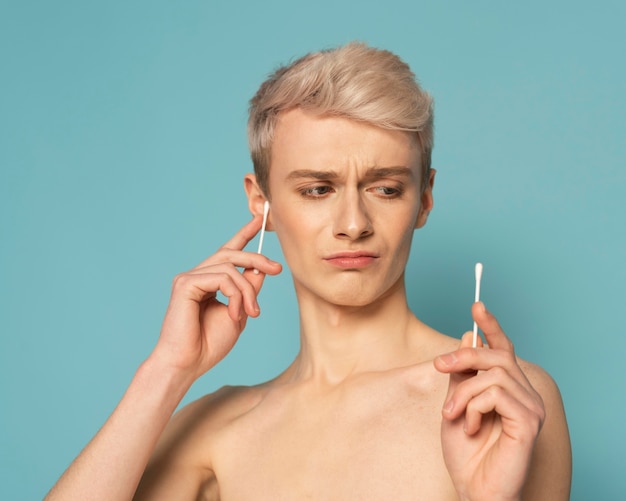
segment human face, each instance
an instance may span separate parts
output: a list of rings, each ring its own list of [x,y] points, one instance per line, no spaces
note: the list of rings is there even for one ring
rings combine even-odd
[[[404,291],[404,270],[409,254],[414,229],[424,224],[426,216],[432,205],[431,185],[421,188],[420,153],[416,138],[408,132],[387,130],[339,117],[317,116],[297,108],[281,114],[273,141],[269,182],[272,227],[276,232],[293,277],[299,298],[309,295],[337,305],[348,306],[365,306],[399,288]]]

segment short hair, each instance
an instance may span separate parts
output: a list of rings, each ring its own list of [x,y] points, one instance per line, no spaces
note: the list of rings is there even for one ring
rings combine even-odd
[[[433,144],[433,101],[430,95],[421,88],[409,66],[396,55],[389,51],[370,47],[363,43],[353,42],[344,46],[307,54],[290,64],[276,69],[262,85],[250,101],[248,127],[248,139],[251,156],[258,184],[264,193],[269,196],[269,186],[268,182],[274,133],[281,112],[298,108],[321,115],[342,117],[387,129],[415,132],[421,152],[423,186],[429,177]]]

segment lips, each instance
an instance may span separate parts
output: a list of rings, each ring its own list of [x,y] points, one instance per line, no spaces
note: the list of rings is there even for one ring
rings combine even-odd
[[[325,261],[332,265],[346,269],[354,269],[363,268],[373,263],[379,256],[373,252],[365,251],[345,251],[332,254],[324,258]]]

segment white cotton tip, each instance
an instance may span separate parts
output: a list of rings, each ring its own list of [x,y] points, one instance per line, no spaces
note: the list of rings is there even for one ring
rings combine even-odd
[[[482,276],[483,270],[483,264],[481,263],[476,263],[475,268],[475,273],[476,281],[479,282],[480,282]]]
[[[481,280],[483,271],[483,267],[482,263],[477,263],[475,266],[475,278],[476,282],[475,293],[475,302],[479,302]]]

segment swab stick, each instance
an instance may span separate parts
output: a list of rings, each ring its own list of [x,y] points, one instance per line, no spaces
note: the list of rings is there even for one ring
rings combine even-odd
[[[475,302],[478,302],[480,299],[480,287],[483,269],[483,265],[480,263],[475,264]],[[473,345],[472,343],[473,348],[476,348],[477,344],[478,328],[476,323],[474,320],[473,329]]]
[[[263,219],[258,249],[257,253],[260,254],[262,250],[264,235],[266,227],[269,210],[269,202],[265,200],[263,210]]]
[[[263,213],[263,219],[258,248],[257,254],[261,254],[267,221],[270,206],[267,200],[264,202]],[[253,273],[257,274],[260,272],[255,268]]]

